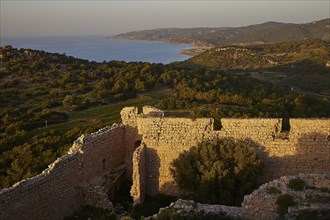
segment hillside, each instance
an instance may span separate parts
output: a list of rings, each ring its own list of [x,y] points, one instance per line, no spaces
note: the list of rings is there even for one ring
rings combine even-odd
[[[260,24],[241,27],[204,28],[167,28],[130,32],[110,37],[116,39],[147,40],[156,41],[163,41],[175,43],[186,43],[198,46],[211,46],[240,45],[263,44],[282,42],[310,38],[317,38],[328,41],[330,40],[330,19],[328,18],[323,20],[302,24],[283,23],[275,22],[268,22]]]
[[[328,96],[330,95],[330,68],[326,66],[330,59],[330,46],[329,42],[313,39],[305,40],[265,45],[245,46],[236,46],[216,47],[189,59],[183,63],[188,66],[201,66],[209,68],[241,73],[242,72],[249,73],[251,77],[272,82],[278,85],[285,85],[296,89],[298,88],[309,91],[313,91]]]
[[[73,140],[85,132],[89,133],[99,128],[119,121],[119,112],[122,107],[136,105],[153,105],[165,110],[167,115],[175,116],[206,117],[213,117],[216,121],[215,127],[219,128],[219,119],[225,117],[243,118],[254,117],[330,117],[330,102],[326,96],[320,98],[318,92],[313,85],[316,74],[302,74],[300,80],[307,86],[311,87],[310,93],[299,93],[284,84],[274,84],[260,77],[255,77],[252,72],[242,74],[241,70],[233,70],[215,69],[198,65],[196,68],[184,63],[166,65],[137,62],[128,63],[119,61],[114,61],[99,63],[74,58],[59,54],[27,49],[17,49],[8,46],[0,48],[0,166],[0,188],[7,187],[20,180],[38,174],[58,157],[66,153]],[[315,45],[312,61],[318,62],[318,54],[322,54],[322,42],[318,51]],[[316,81],[321,85],[328,82],[326,73],[321,72],[319,76],[325,75]],[[303,68],[314,70],[314,62],[307,62]],[[290,74],[289,69],[283,68],[280,74]],[[262,62],[266,62],[263,58],[263,53],[259,52]],[[282,48],[291,51],[290,46]],[[248,50],[257,50],[252,47]],[[274,53],[278,53],[274,47]]]

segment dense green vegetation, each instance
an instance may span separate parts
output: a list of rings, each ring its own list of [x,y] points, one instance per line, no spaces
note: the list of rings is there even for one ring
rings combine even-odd
[[[305,186],[305,182],[301,179],[297,178],[296,179],[292,179],[288,182],[287,187],[296,191],[300,191],[304,190]]]
[[[306,40],[265,45],[251,46],[245,47],[235,46],[214,48],[208,51],[194,57],[184,62],[187,65],[199,66],[230,71],[240,74],[245,74],[253,78],[271,83],[275,85],[293,89],[301,92],[305,91],[314,92],[324,96],[330,97],[330,68],[325,65],[330,59],[330,46],[329,42],[315,39]]]
[[[295,203],[291,195],[287,194],[283,194],[279,196],[278,197],[276,201],[277,207],[277,212],[282,218],[288,211],[288,207],[293,206]]]
[[[216,139],[211,141],[206,141],[199,143],[197,147],[192,147],[189,151],[185,151],[176,159],[172,162],[171,171],[176,183],[180,189],[184,191],[195,200],[205,203],[212,204],[239,205],[242,201],[244,196],[252,191],[256,184],[256,180],[262,169],[262,163],[257,154],[256,150],[246,145],[243,141],[223,140]]]
[[[328,30],[327,25],[329,25],[330,19],[325,19],[315,22],[303,24],[291,24],[275,22],[270,22],[242,27],[227,28],[167,28],[130,32],[111,37],[117,39],[152,40],[153,41],[167,41],[177,43],[187,43],[201,46],[210,45],[219,46],[236,44],[237,45],[272,43],[304,39],[309,38],[317,38],[325,40],[330,40],[329,30]]]
[[[287,63],[287,67],[281,65],[278,73],[273,72],[268,74],[270,78],[276,78],[278,74],[287,75],[288,83],[295,83],[294,77],[299,78],[300,85],[310,89],[308,93],[292,89],[285,84],[263,78],[247,69],[243,74],[241,69],[216,69],[199,65],[195,66],[184,63],[175,63],[167,65],[136,62],[127,63],[120,61],[97,63],[57,54],[25,49],[18,50],[9,46],[0,48],[0,182],[0,188],[8,187],[17,181],[40,173],[47,165],[66,152],[73,141],[83,133],[91,132],[105,125],[120,121],[119,112],[125,106],[142,106],[147,104],[157,106],[175,116],[206,117],[214,117],[217,123],[221,117],[329,117],[330,113],[329,97],[321,93],[328,84],[329,69],[318,67],[325,59],[329,45],[322,41],[308,40],[272,46],[250,47],[246,49],[257,51],[262,54],[278,54],[296,51],[286,56],[278,56],[277,62]],[[309,61],[303,62],[304,57],[310,57]],[[291,63],[295,63],[295,68],[290,67]],[[298,62],[290,61],[295,59],[302,60]],[[314,85],[314,78],[319,83]],[[292,76],[291,71],[297,71]]]

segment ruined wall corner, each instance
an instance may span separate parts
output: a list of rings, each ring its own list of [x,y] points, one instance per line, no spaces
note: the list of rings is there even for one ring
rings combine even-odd
[[[134,151],[133,156],[133,173],[132,177],[133,181],[133,184],[131,188],[131,196],[133,197],[134,205],[140,204],[144,202],[146,189],[145,190],[146,185],[145,180],[145,146],[143,143]]]

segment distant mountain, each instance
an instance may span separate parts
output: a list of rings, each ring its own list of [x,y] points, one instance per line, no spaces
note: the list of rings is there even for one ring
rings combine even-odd
[[[238,45],[249,45],[275,43],[287,41],[299,40],[309,38],[318,38],[326,41],[330,41],[330,18],[329,18],[309,23],[301,24],[270,22],[260,24],[241,27],[229,28],[231,27],[215,28],[167,28],[130,32],[110,37],[114,39],[150,40],[153,41],[164,41],[174,43],[187,43],[199,46],[213,46]]]

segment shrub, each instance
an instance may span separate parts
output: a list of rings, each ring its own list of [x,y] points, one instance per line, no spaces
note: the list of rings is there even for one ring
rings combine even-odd
[[[277,213],[281,216],[283,216],[288,211],[288,207],[289,207],[295,204],[293,199],[291,195],[287,194],[283,194],[278,197],[276,201],[277,207]]]
[[[242,141],[222,140],[217,139],[200,143],[197,147],[193,147],[188,151],[183,152],[179,157],[172,162],[171,172],[179,188],[198,201],[206,203],[219,203],[229,205],[238,205],[246,194],[251,192],[254,188],[257,176],[261,173],[262,163],[257,154],[256,149],[247,146]]]
[[[306,183],[302,180],[298,178],[294,179],[291,179],[287,185],[287,187],[296,191],[300,191],[304,190],[305,184]]]

